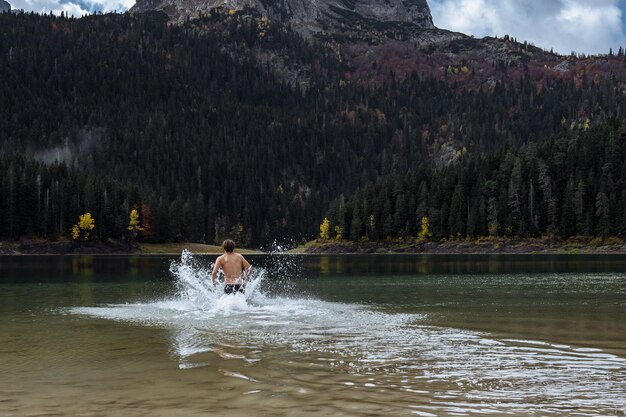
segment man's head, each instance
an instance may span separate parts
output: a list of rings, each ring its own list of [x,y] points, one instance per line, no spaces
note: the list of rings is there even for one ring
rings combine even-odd
[[[228,239],[223,242],[223,249],[227,252],[233,252],[235,248],[235,244],[233,240],[229,239]]]

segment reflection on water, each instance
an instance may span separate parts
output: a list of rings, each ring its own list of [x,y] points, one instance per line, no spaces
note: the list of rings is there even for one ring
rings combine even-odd
[[[473,274],[421,274],[429,268],[443,268],[423,259],[370,257],[357,263],[356,258],[316,257],[254,260],[258,267],[244,295],[224,296],[221,288],[210,285],[210,263],[186,253],[174,263],[147,268],[153,275],[161,268],[172,281],[152,276],[161,286],[151,287],[153,281],[117,283],[91,263],[93,281],[39,286],[1,286],[0,301],[14,299],[0,320],[0,333],[7,336],[0,350],[0,415],[194,415],[341,416],[386,415],[623,415],[626,392],[626,366],[624,332],[626,276],[617,273],[521,274],[483,274],[481,262],[462,267]],[[130,276],[143,277],[144,269],[130,263]],[[601,324],[601,329],[573,329],[582,324]],[[524,328],[520,323],[537,322],[537,328]],[[42,304],[44,292],[56,302]]]
[[[485,274],[521,273],[608,272],[626,272],[626,255],[562,255],[546,254],[524,255],[481,254],[461,255],[394,255],[347,255],[343,256],[329,255],[310,256],[304,257],[303,263],[310,265],[317,263],[317,270],[324,274],[370,274],[374,275],[389,274]]]

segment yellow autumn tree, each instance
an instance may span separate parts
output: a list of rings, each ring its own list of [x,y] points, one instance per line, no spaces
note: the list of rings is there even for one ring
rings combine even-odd
[[[342,240],[343,238],[344,228],[340,226],[335,226],[335,240]]]
[[[324,240],[328,240],[329,239],[330,225],[328,218],[324,218],[323,222],[320,225],[320,238]]]
[[[429,229],[429,222],[428,218],[424,216],[421,220],[420,230],[418,234],[418,241],[423,241],[428,239],[432,237],[432,233]]]
[[[95,221],[92,216],[89,212],[79,216],[79,222],[72,227],[71,236],[73,240],[89,240],[91,236],[91,232],[95,227]]]
[[[137,239],[136,238],[139,232],[143,231],[143,227],[141,227],[139,220],[139,215],[137,209],[132,209],[129,215],[129,224],[127,228],[128,232],[129,230],[131,240]]]

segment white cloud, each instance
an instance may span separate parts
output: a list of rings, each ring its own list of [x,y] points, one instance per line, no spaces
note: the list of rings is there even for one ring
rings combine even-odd
[[[611,47],[615,50],[620,46],[626,46],[626,36],[624,31],[623,16],[617,0],[435,0],[430,0],[435,26],[474,35],[478,37],[509,34],[521,41],[528,41],[540,47],[547,49],[553,48],[557,52],[568,54],[572,51],[583,53],[607,53]]]
[[[122,12],[127,10],[135,4],[135,0],[81,0],[77,1],[55,0],[7,0],[13,9],[29,11],[34,11],[40,13],[49,13],[51,10],[55,15],[59,15],[62,11],[69,15],[78,17],[98,11],[106,12],[113,11],[117,11]]]
[[[120,11],[126,11],[135,4],[135,0],[92,0],[87,2],[98,10],[107,11],[111,11],[115,10]]]
[[[7,0],[11,5],[12,9],[21,9],[27,11],[34,11],[40,13],[48,13],[52,11],[55,15],[60,15],[61,12],[65,12],[69,15],[73,15],[78,17],[89,13],[89,11],[82,8],[79,4],[69,2],[62,4],[56,0]]]

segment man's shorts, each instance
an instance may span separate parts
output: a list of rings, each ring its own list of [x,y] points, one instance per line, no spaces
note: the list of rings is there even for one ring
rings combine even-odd
[[[236,284],[228,284],[224,286],[224,293],[227,294],[233,294],[237,292],[243,293],[244,289],[242,285]]]

